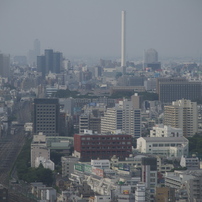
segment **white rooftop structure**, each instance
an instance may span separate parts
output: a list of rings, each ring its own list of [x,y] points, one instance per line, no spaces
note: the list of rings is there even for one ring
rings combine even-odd
[[[154,126],[152,130],[150,130],[150,137],[182,137],[183,135],[183,130],[180,128],[176,128],[169,126],[161,124],[157,124],[159,125]]]
[[[147,153],[164,156],[172,158],[181,158],[182,155],[188,155],[188,148],[189,140],[184,137],[141,137],[137,139],[137,150],[142,153]]]

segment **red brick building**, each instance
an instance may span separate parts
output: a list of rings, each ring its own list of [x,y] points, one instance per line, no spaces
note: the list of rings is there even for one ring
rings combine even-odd
[[[74,155],[79,158],[83,161],[89,161],[92,159],[98,159],[96,158],[103,159],[109,159],[114,155],[115,155],[121,159],[125,159],[123,158],[130,156],[128,155],[132,153],[132,138],[130,135],[120,134],[75,134],[74,137]]]

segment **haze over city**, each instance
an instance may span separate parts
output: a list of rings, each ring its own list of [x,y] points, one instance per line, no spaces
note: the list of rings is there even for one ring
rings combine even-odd
[[[0,202],[34,202],[38,201],[55,202],[168,202],[194,202],[202,201],[202,81],[202,0],[172,0],[166,1],[156,0],[23,0],[0,0],[0,164]]]
[[[140,0],[128,1],[112,0],[108,1],[88,0],[84,1],[72,0],[62,0],[58,1],[50,0],[37,0],[33,1],[21,0],[0,0],[0,25],[1,29],[0,44],[0,52],[14,55],[26,55],[29,50],[33,48],[33,42],[37,37],[41,42],[41,51],[48,48],[63,52],[64,56],[70,58],[73,56],[108,57],[120,57],[121,37],[121,11],[126,10],[126,54],[128,58],[134,58],[143,55],[144,49],[154,48],[158,51],[160,56],[172,57],[177,56],[182,57],[187,56],[195,58],[200,58],[202,53],[202,42],[201,38],[202,34],[202,28],[201,24],[202,14],[201,10],[202,4],[202,0],[190,1],[186,0],[168,1],[155,0],[151,1]]]

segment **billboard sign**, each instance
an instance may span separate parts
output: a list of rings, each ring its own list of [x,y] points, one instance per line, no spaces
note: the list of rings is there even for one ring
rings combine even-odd
[[[95,167],[92,167],[92,174],[97,175],[95,176],[103,177],[104,175],[104,174],[103,170]]]
[[[90,165],[84,164],[84,172],[90,174],[92,173],[92,166]]]
[[[76,163],[74,166],[74,170],[82,172],[84,171],[84,165],[79,163]]]

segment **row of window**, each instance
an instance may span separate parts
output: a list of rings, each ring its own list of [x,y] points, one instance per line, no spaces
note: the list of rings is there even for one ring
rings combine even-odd
[[[132,138],[129,137],[82,137],[81,140],[128,140]]]
[[[109,142],[82,142],[82,145],[92,145],[90,144],[97,145],[102,145],[106,144],[111,145],[123,144],[123,145],[127,144],[129,145],[132,143],[130,142],[111,142],[107,141]]]
[[[105,147],[84,147],[83,145],[82,149],[84,150],[85,149],[97,149],[95,150],[100,149],[128,149],[126,148],[130,149],[132,147],[128,146],[129,147],[125,146],[119,146]]]
[[[170,144],[155,144],[149,145],[149,147],[153,146],[154,147],[165,147],[163,146],[167,147],[172,146],[173,147],[178,146],[182,146],[182,144],[178,143],[174,144],[176,143],[172,143]]]

